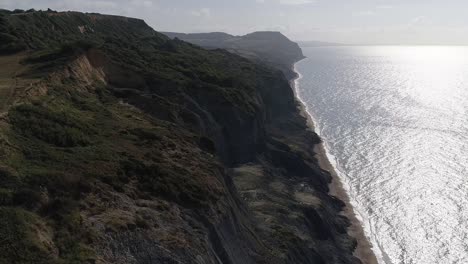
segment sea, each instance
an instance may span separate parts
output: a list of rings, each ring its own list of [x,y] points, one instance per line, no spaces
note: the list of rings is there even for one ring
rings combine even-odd
[[[379,262],[383,264],[468,264],[468,47],[458,46],[333,46],[302,48],[306,58],[294,66],[300,76],[296,83],[297,92],[315,123],[316,131],[322,138],[330,161],[334,164],[358,217],[361,221]]]

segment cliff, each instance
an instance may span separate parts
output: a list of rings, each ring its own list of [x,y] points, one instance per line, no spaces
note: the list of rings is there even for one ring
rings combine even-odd
[[[281,72],[222,50],[206,50],[180,40],[172,40],[150,28],[141,20],[123,17],[67,12],[33,12],[13,14],[0,12],[0,95],[0,238],[0,263],[332,263],[361,263],[352,255],[356,241],[347,235],[348,220],[340,214],[344,203],[328,195],[329,174],[318,167],[312,148],[320,140],[306,126],[306,119],[301,116],[288,81]]]
[[[295,43],[279,32],[265,31],[252,33],[242,36],[234,36],[224,33],[219,32],[207,33],[194,33],[190,34],[167,32],[161,32],[173,39],[177,38],[208,49],[225,49],[231,52],[258,62],[272,66],[283,71],[287,78],[293,78],[294,74],[291,70],[291,65],[304,58],[302,51],[297,43]]]

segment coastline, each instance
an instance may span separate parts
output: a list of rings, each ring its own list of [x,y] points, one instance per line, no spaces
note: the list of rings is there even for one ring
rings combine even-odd
[[[362,222],[358,219],[348,194],[344,188],[342,180],[339,177],[335,168],[330,161],[324,144],[323,142],[314,146],[315,157],[317,158],[320,168],[330,173],[332,177],[332,181],[329,185],[330,191],[329,193],[342,201],[346,204],[342,212],[343,215],[349,219],[351,225],[348,229],[348,233],[351,237],[355,238],[357,242],[357,246],[354,252],[354,256],[361,260],[363,264],[378,264],[377,258],[373,250],[373,246],[368,238],[365,234],[364,228]],[[307,126],[313,131],[315,131],[315,124],[310,113],[308,112],[305,104],[298,94],[298,81],[301,77],[300,73],[296,71],[296,64],[300,62],[300,60],[292,65],[291,70],[297,75],[289,81],[296,99],[300,113],[307,121]]]

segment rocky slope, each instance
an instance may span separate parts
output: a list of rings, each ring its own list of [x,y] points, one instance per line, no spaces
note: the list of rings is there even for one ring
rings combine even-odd
[[[288,81],[281,72],[222,50],[209,51],[179,40],[172,40],[156,32],[139,19],[72,12],[33,12],[12,14],[3,10],[0,14],[0,61],[9,63],[15,70],[0,70],[0,85],[11,97],[3,102],[0,118],[0,263],[361,263],[352,254],[356,241],[347,235],[348,220],[340,215],[343,203],[328,194],[329,174],[319,168],[312,149],[320,141],[313,132],[307,130],[305,118],[301,116]]]

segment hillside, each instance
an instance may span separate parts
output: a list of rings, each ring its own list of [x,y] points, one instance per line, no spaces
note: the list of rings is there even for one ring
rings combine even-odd
[[[320,140],[307,128],[305,118],[301,116],[288,81],[281,72],[222,50],[206,50],[180,40],[172,40],[150,28],[141,20],[123,17],[72,12],[30,12],[13,14],[2,10],[0,14],[0,62],[5,66],[0,71],[0,94],[9,98],[0,100],[0,263],[319,263],[361,263],[352,255],[357,242],[346,233],[350,222],[340,214],[344,204],[328,194],[329,174],[320,169],[312,149]]]
[[[298,45],[279,32],[273,32],[265,31],[252,33],[242,36],[234,36],[224,33],[217,32],[211,33],[196,33],[190,34],[167,32],[162,33],[173,39],[177,38],[208,49],[215,49],[220,48],[253,60],[263,63],[271,65],[282,70],[287,76],[292,78],[294,74],[290,69],[292,64],[304,58],[302,51]]]

